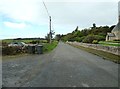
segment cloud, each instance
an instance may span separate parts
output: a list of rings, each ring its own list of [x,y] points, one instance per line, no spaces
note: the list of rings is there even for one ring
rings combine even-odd
[[[24,21],[34,22],[41,21],[42,17],[41,19],[41,12],[42,14],[41,10],[42,11],[41,7],[42,5],[38,2],[41,0],[0,0],[0,12],[5,14],[9,16],[9,17],[15,19],[13,20]]]
[[[3,22],[5,26],[12,28],[25,28],[26,26],[26,24],[24,23],[19,23],[7,22]]]
[[[90,23],[95,21],[97,21],[100,19],[101,21],[100,16],[101,18],[105,18],[108,20],[104,20],[104,24],[110,24],[106,22],[110,22],[111,23],[108,18],[117,19],[115,17],[113,18],[113,16],[116,16],[117,17],[115,13],[112,14],[111,12],[115,12],[117,13],[117,8],[115,7],[116,3],[111,3],[119,0],[116,0],[107,1],[99,0],[64,0],[57,0],[59,1],[53,0],[44,0],[44,2],[45,2],[49,12],[52,17],[52,22],[61,25],[67,24],[65,25],[70,25],[75,24],[73,25],[78,25],[81,23],[85,23],[86,25],[86,21],[92,21],[88,23],[92,24]],[[45,8],[42,2],[42,0],[0,0],[0,12],[5,14],[8,15],[9,15],[9,17],[20,22],[26,21],[37,24],[44,25],[48,24],[49,19],[48,18]],[[109,2],[110,3],[105,3],[105,2]],[[99,4],[97,3],[101,3],[101,5]],[[102,20],[101,22],[99,21],[101,24]],[[114,20],[113,23],[115,22]],[[109,17],[107,18],[105,17]],[[97,4],[99,5],[96,5]],[[105,8],[102,8],[103,7]],[[116,8],[116,11],[115,10]],[[105,13],[106,12],[108,13]]]
[[[102,0],[56,0],[43,0],[45,3],[52,18],[52,25],[57,33],[66,33],[71,31],[75,29],[76,26],[79,26],[81,29],[90,27],[93,23],[96,23],[97,26],[105,25],[109,25],[109,26],[117,23],[118,19],[118,9],[117,4],[118,6],[118,0],[106,0],[108,1]],[[0,23],[4,23],[4,24],[6,27],[15,28],[26,28],[24,30],[28,32],[24,33],[28,35],[28,33],[26,33],[36,29],[36,26],[38,26],[37,30],[38,29],[40,29],[36,32],[37,31],[34,31],[36,35],[38,32],[41,36],[42,32],[44,32],[43,35],[49,32],[45,29],[49,29],[49,19],[47,15],[47,13],[44,6],[42,2],[42,0],[0,0]],[[7,29],[7,30],[1,30],[3,31],[8,31],[8,30],[12,32],[12,29],[7,28],[6,28],[2,26],[3,24],[0,24],[1,29]],[[20,33],[21,30],[13,30],[13,32],[16,31],[18,31],[15,33]],[[45,27],[47,28],[43,28],[43,26]],[[27,28],[24,27],[26,27],[27,24]],[[7,32],[5,32],[6,35]],[[20,34],[19,34],[20,36],[22,35]],[[28,30],[26,29],[29,28]]]

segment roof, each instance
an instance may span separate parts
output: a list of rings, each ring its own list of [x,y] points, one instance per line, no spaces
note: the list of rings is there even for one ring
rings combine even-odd
[[[113,28],[112,33],[118,31],[120,31],[120,22],[118,22],[118,24]]]

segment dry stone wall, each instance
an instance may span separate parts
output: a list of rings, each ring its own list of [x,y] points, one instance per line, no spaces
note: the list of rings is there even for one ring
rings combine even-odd
[[[67,43],[80,46],[91,48],[98,50],[100,50],[114,54],[119,55],[120,55],[120,47],[112,46],[105,46],[98,44],[89,44],[85,43],[73,42],[67,42]]]

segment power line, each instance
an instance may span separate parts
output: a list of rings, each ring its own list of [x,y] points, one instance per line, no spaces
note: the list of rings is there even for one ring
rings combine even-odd
[[[43,0],[43,4],[45,8],[48,15],[49,18],[50,16],[50,15],[48,11],[47,7],[44,1]]]
[[[51,24],[51,17],[49,13],[46,5],[44,1],[43,2],[44,6],[48,15],[50,22],[49,26],[50,24],[50,32],[49,35],[50,33],[49,39],[50,37],[50,44],[52,41],[52,37]]]

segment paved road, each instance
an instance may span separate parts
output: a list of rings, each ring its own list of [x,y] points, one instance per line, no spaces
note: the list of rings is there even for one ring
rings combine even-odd
[[[42,55],[32,55],[16,58],[9,61],[3,61],[3,86],[10,87],[55,87],[117,87],[118,85],[118,64],[105,60],[98,56],[92,54],[73,47],[67,44],[61,43],[59,43],[56,49],[54,49],[51,53]]]

